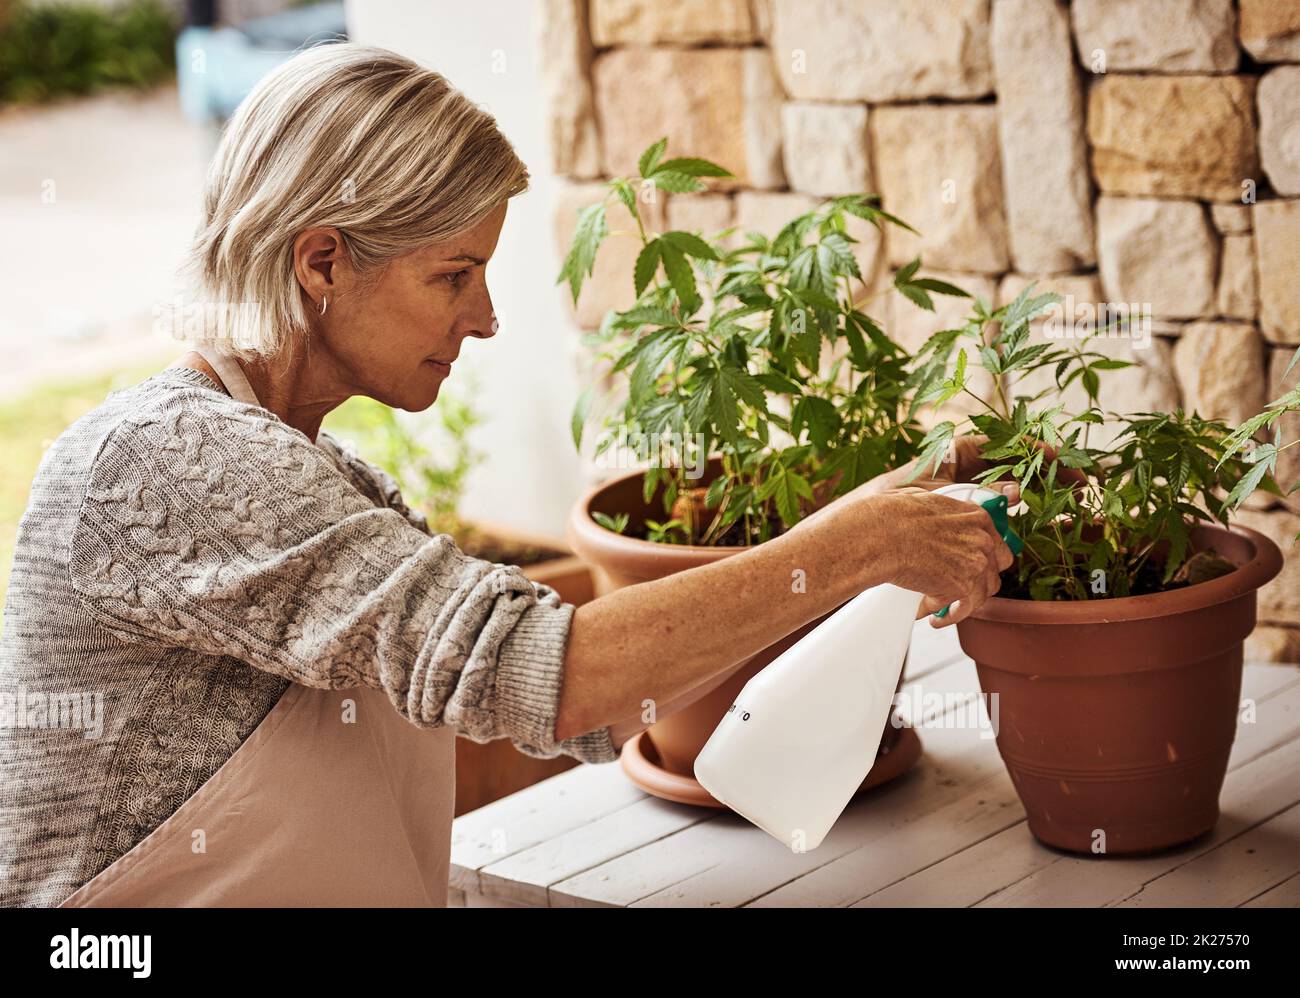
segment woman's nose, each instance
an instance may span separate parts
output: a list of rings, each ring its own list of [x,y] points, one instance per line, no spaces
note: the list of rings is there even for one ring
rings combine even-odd
[[[498,327],[498,322],[490,295],[485,288],[483,292],[481,302],[477,303],[470,324],[469,335],[482,339],[490,338],[496,334]]]

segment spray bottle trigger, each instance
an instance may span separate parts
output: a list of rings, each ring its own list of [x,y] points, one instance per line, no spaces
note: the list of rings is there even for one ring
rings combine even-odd
[[[1023,551],[1023,541],[1010,527],[1008,515],[1008,500],[1003,493],[979,503],[981,507],[986,510],[992,519],[995,527],[1008,546],[1013,556],[1017,556]],[[946,606],[933,615],[941,619],[948,614],[950,607]]]

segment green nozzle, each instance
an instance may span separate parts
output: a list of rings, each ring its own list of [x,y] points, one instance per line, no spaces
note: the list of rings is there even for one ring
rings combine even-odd
[[[1008,516],[1008,501],[1004,493],[980,503],[981,507],[986,510],[992,519],[995,527],[1008,546],[1014,556],[1018,556],[1023,549],[1023,541],[1010,527]],[[944,607],[933,615],[940,618],[945,617],[949,611],[950,607]]]

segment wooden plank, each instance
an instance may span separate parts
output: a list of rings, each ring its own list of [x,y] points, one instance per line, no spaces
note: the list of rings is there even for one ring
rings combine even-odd
[[[1113,905],[1141,890],[1144,885],[1253,828],[1300,800],[1300,741],[1292,740],[1228,773],[1221,799],[1221,818],[1209,835],[1181,848],[1146,857],[1118,858],[1103,863],[1092,857],[1064,857],[988,897],[979,906],[1000,907],[1033,906],[1068,906],[1093,907]]]
[[[915,871],[922,870],[971,845],[994,836],[1021,821],[1024,813],[1008,776],[1000,772],[986,784],[969,791],[915,821],[901,825],[755,901],[751,907],[848,906],[867,895],[892,885]]]
[[[755,902],[755,906],[806,904],[828,905],[854,902],[853,891],[885,887],[897,881],[899,870],[922,870],[949,856],[967,851],[972,841],[978,844],[992,841],[1000,862],[989,864],[987,852],[975,853],[966,869],[968,876],[978,870],[978,892],[956,903],[972,904],[1007,884],[1057,861],[1060,855],[1036,843],[1020,819],[1024,815],[1004,770],[997,781],[926,816],[812,871]],[[1238,765],[1293,737],[1299,699],[1266,695],[1273,690],[1297,690],[1295,681],[1288,683],[1285,671],[1262,672],[1262,667],[1250,667],[1242,689],[1259,700],[1258,723],[1244,726],[1237,745]],[[730,870],[711,868],[664,892],[664,899],[677,903],[701,903],[695,891],[707,884],[718,885],[730,878]],[[918,903],[929,903],[952,892],[954,884],[948,870],[929,881],[919,881]],[[962,683],[958,673],[941,682],[935,676],[927,683],[940,693],[972,687],[973,682]],[[1027,861],[1017,866],[1005,861],[1008,839],[1021,844],[1013,853]],[[896,900],[908,897],[908,888],[902,888],[891,896]],[[999,810],[1011,809],[1014,816],[1010,824]],[[713,903],[721,903],[720,892],[714,891]],[[967,662],[970,680],[974,680],[974,668]],[[654,903],[661,899],[652,897],[641,903]],[[1002,833],[989,839],[990,830]]]
[[[928,623],[927,617],[914,624],[906,668],[904,674],[906,680],[912,680],[934,672],[964,657],[955,627],[935,628]]]
[[[1265,663],[1247,662],[1243,668],[1242,696],[1267,697],[1300,680],[1300,664]]]
[[[586,898],[614,904],[733,906],[751,901],[847,852],[938,809],[951,799],[953,785],[974,786],[1003,772],[994,744],[968,729],[940,728],[921,732],[927,751],[912,773],[852,803],[817,851],[797,854],[742,819],[730,814],[693,827],[556,885],[551,897]],[[952,668],[974,670],[968,660]]]
[[[1016,882],[1030,873],[1057,861],[1060,855],[1041,845],[1028,831],[1023,820],[992,836],[981,840],[940,862],[929,866],[870,895],[850,907],[962,907],[974,904],[1008,884]]]
[[[592,905],[625,907],[637,900],[702,870],[737,862],[753,834],[767,836],[731,812],[718,812],[716,817],[692,825],[683,831],[654,841],[553,885],[549,893],[553,907],[575,907]],[[779,844],[771,842],[779,850]]]
[[[1275,887],[1246,902],[1242,907],[1295,908],[1300,906],[1300,874],[1297,874]]]
[[[1030,895],[1063,879],[1049,868],[1078,863],[1035,844],[1022,823],[1003,826],[997,812],[1019,809],[1005,800],[1009,784],[992,744],[967,729],[921,730],[927,753],[914,774],[853,804],[817,852],[797,855],[735,815],[682,807],[648,797],[629,783],[616,765],[581,767],[457,819],[453,837],[452,886],[479,897],[470,906],[493,901],[591,905],[664,904],[715,906],[778,899],[801,879],[817,878],[800,889],[818,895],[820,881],[866,885],[869,894],[858,903],[943,903],[1006,902],[1011,877]],[[1229,814],[1230,790],[1225,787],[1224,817],[1212,842],[1190,856],[1195,858],[1270,816],[1257,808],[1285,784],[1285,772],[1295,772],[1294,741],[1300,734],[1300,670],[1272,665],[1247,665],[1242,695],[1258,700],[1257,724],[1241,726],[1232,761],[1246,776],[1230,775],[1231,789],[1245,809]],[[961,653],[951,629],[936,631],[923,621],[917,623],[905,692],[958,696],[937,711],[912,700],[926,718],[954,716],[979,690],[972,662],[945,659]],[[1125,894],[1095,903],[1113,903],[1174,872],[1180,864],[1167,861]],[[1100,864],[1090,858],[1074,877],[1090,877],[1099,867],[1132,869],[1143,860]],[[1269,890],[1254,890],[1261,905],[1269,894],[1288,897],[1285,882]],[[831,868],[842,859],[856,879],[836,878]],[[1005,890],[974,894],[988,885],[991,873]],[[838,888],[833,904],[854,901]],[[1292,754],[1271,757],[1282,741]],[[898,870],[916,869],[916,874],[898,881]],[[1091,893],[1113,895],[1119,883]],[[892,855],[893,868],[878,859]],[[962,796],[943,803],[957,789]]]
[[[684,881],[673,877],[672,891],[662,896],[646,896],[644,905],[738,906],[748,904],[760,907],[811,904],[822,906],[855,900],[862,892],[846,898],[839,893],[845,886],[831,878],[828,886],[816,874],[855,850],[876,849],[882,841],[898,841],[952,800],[954,786],[976,786],[999,777],[1001,764],[991,743],[979,743],[972,731],[960,729],[940,729],[923,732],[927,754],[911,774],[851,804],[817,850],[797,854],[757,829],[749,829],[724,868],[700,870]],[[683,841],[678,848],[691,849],[694,843]],[[744,868],[746,872],[739,878],[734,871]],[[825,890],[809,890],[810,884]]]
[[[1300,672],[1290,667],[1255,665],[1246,667],[1243,677],[1243,700],[1254,700],[1254,720],[1249,723],[1243,722],[1241,711],[1229,768],[1242,765],[1288,741],[1300,737]],[[1290,682],[1278,682],[1278,678],[1285,678],[1289,672],[1292,677]]]
[[[481,893],[479,871],[484,867],[635,802],[647,796],[627,779],[618,764],[582,765],[463,816],[453,821],[450,876],[450,885],[470,893]]]
[[[869,907],[897,905],[931,906],[936,905],[961,906],[977,904],[1013,884],[1069,857],[1039,844],[1022,821],[990,839],[983,840],[858,902],[856,906]],[[1241,726],[1230,763],[1231,770],[1300,735],[1300,685],[1284,671],[1280,674],[1270,666],[1248,666],[1243,677],[1243,693],[1256,699],[1258,724]],[[1076,866],[1075,875],[1081,875],[1096,863],[1089,859],[1086,868]]]
[[[607,808],[602,816],[588,819],[590,823],[557,830],[545,839],[537,814],[539,796],[558,792],[560,777],[514,796],[512,808],[506,809],[504,800],[458,820],[453,849],[453,881],[464,889],[487,895],[542,905],[550,899],[551,886],[663,836],[676,821],[678,830],[719,815],[715,812],[673,805],[650,798],[638,791],[623,799],[623,806]],[[972,663],[966,658],[936,672],[928,671],[924,686],[925,694],[950,695],[956,691],[974,697],[977,686]],[[929,645],[943,654],[961,653],[953,635],[940,632],[940,640]],[[636,826],[633,815],[650,813],[655,818],[642,826],[643,842],[635,843]],[[519,828],[521,809],[532,824],[526,829]],[[503,831],[513,825],[516,831],[502,842]],[[644,804],[648,810],[628,811],[628,807]],[[566,895],[563,904],[581,900]],[[581,849],[590,849],[590,855],[584,858]],[[520,839],[521,831],[534,840]],[[608,770],[615,767],[583,767]]]
[[[1197,858],[1144,885],[1140,891],[1120,903],[1117,907],[1225,907],[1241,905],[1263,891],[1279,885],[1300,871],[1300,806],[1294,806]]]
[[[963,657],[938,670],[907,682],[896,698],[900,717],[923,734],[927,727],[942,724],[949,726],[972,726],[988,725],[974,663],[971,659]]]
[[[648,797],[510,856],[479,871],[482,892],[492,896],[537,906],[550,906],[549,890],[552,885],[692,825],[716,816],[718,812]]]

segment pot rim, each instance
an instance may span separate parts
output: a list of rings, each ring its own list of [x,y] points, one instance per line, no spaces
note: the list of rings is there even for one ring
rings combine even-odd
[[[1212,533],[1237,535],[1247,540],[1253,547],[1253,557],[1230,573],[1189,587],[1145,595],[1084,601],[1039,601],[993,597],[969,618],[992,623],[1062,626],[1112,623],[1164,617],[1202,610],[1246,596],[1263,587],[1281,572],[1284,560],[1281,550],[1269,537],[1254,529],[1235,524],[1227,528],[1220,524],[1201,521],[1192,528]]]
[[[969,619],[989,622],[1069,626],[1163,617],[1219,605],[1260,589],[1281,572],[1284,559],[1279,546],[1260,531],[1237,524],[1225,529],[1221,524],[1198,522],[1193,529],[1234,534],[1247,540],[1255,550],[1250,560],[1229,574],[1185,588],[1146,595],[1083,601],[1040,601],[992,597]],[[659,563],[680,563],[673,571],[683,570],[753,549],[747,546],[668,545],[613,533],[596,522],[591,516],[592,506],[600,494],[644,473],[644,469],[633,469],[592,486],[572,507],[567,533],[571,546],[588,559],[597,554],[612,561],[643,558],[653,552]]]
[[[582,556],[598,563],[619,563],[630,560],[635,562],[651,555],[660,565],[673,565],[670,571],[674,573],[737,554],[752,548],[738,545],[717,546],[665,544],[622,535],[607,529],[595,521],[591,514],[593,505],[599,496],[632,478],[642,476],[646,469],[633,469],[596,484],[578,499],[571,509],[566,531],[567,539],[571,547]]]

